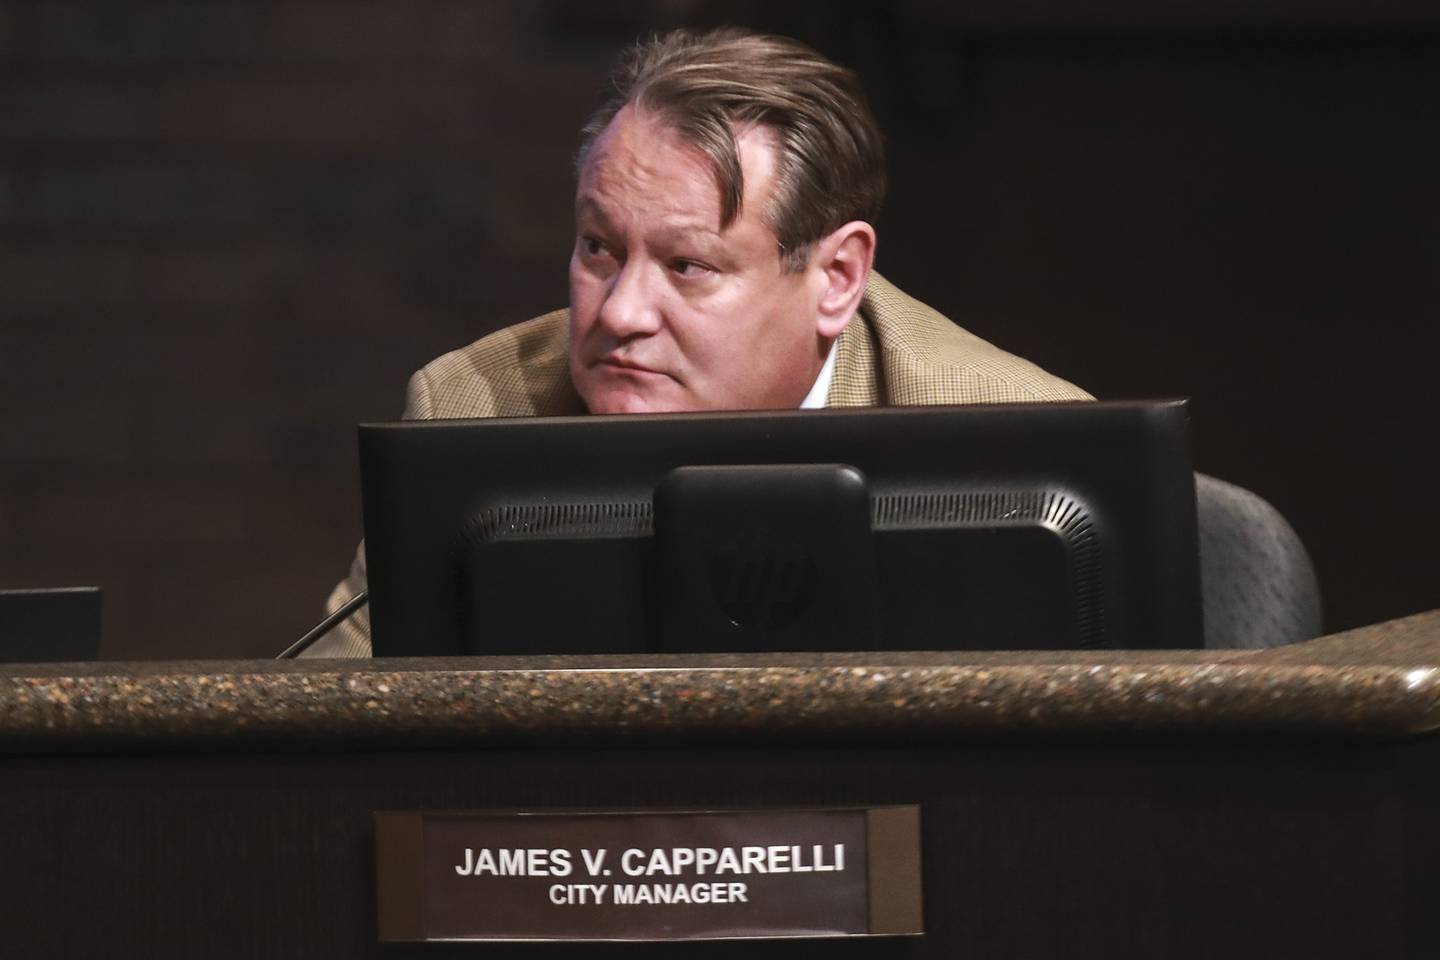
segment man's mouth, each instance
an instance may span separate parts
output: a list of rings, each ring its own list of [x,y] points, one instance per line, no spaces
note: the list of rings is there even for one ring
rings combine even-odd
[[[617,372],[631,374],[639,376],[649,375],[654,376],[668,376],[663,372],[625,358],[611,355],[602,357],[597,361],[596,366],[603,368],[611,372]]]

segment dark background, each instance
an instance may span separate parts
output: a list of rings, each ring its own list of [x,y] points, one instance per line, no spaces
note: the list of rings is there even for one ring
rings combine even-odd
[[[188,3],[0,0],[0,587],[98,583],[106,589],[104,655],[114,658],[271,655],[312,624],[360,534],[353,424],[398,415],[406,376],[436,354],[564,303],[575,131],[594,102],[615,49],[647,29],[734,22],[794,34],[860,71],[891,140],[893,189],[881,226],[880,270],[975,332],[1107,398],[1192,395],[1197,466],[1262,493],[1293,521],[1317,562],[1334,630],[1440,606],[1435,559],[1440,520],[1432,479],[1440,258],[1440,17],[1419,3],[1289,2],[1055,4],[1006,0],[840,4],[426,0],[194,0]]]

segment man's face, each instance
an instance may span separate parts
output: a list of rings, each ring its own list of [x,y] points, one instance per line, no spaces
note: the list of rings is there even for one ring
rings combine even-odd
[[[776,235],[764,219],[776,169],[770,131],[754,127],[736,137],[745,190],[740,214],[728,228],[720,230],[721,198],[713,170],[705,155],[651,117],[626,106],[596,140],[580,174],[576,202],[576,241],[570,265],[570,372],[576,388],[592,414],[798,407],[823,366],[825,343],[817,333],[817,306],[825,284],[823,271],[783,272]]]

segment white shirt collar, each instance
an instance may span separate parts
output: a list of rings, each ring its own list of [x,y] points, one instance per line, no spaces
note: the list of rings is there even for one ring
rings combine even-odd
[[[800,405],[800,409],[819,409],[825,407],[830,387],[834,377],[837,353],[836,342],[832,341],[824,364],[814,384]]]

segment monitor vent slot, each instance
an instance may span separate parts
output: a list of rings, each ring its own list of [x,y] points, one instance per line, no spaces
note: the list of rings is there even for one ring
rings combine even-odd
[[[477,545],[516,538],[541,539],[649,536],[652,532],[652,508],[650,500],[579,504],[530,504],[486,509],[473,518],[464,530],[463,538],[468,544]]]

